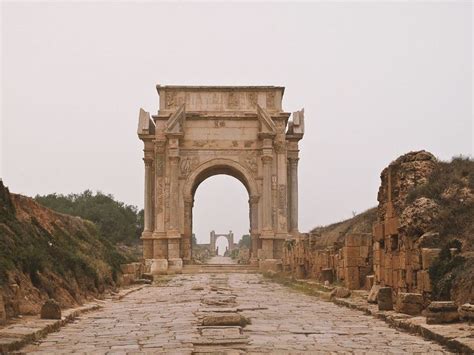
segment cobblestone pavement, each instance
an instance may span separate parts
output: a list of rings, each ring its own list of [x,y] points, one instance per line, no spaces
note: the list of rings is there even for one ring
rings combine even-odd
[[[116,354],[161,353],[189,354],[194,353],[313,353],[345,353],[368,354],[395,353],[420,353],[439,354],[448,352],[437,344],[391,328],[381,321],[357,311],[337,306],[297,292],[283,286],[265,280],[258,274],[195,274],[176,276],[165,285],[147,287],[128,296],[120,301],[107,303],[102,310],[85,315],[73,323],[50,335],[38,344],[30,346],[23,351],[46,354],[57,353],[112,353]],[[245,326],[201,326],[204,316],[236,315],[235,312],[249,318],[252,323]]]

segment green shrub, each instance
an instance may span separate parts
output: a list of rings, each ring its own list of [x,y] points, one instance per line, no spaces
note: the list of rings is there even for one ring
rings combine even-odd
[[[431,266],[430,265],[429,272],[430,279],[432,286],[432,296],[434,300],[451,300],[451,291],[454,280],[457,275],[463,271],[464,266],[466,259],[459,255],[453,255],[450,249],[454,248],[457,250],[456,254],[461,251],[462,243],[456,239],[449,242],[441,249],[440,253]]]

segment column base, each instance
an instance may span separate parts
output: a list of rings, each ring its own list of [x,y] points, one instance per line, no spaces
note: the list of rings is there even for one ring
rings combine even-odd
[[[183,267],[183,260],[180,258],[173,258],[168,260],[168,269],[167,273],[170,274],[177,274],[182,273]]]
[[[168,260],[166,259],[147,259],[145,260],[146,270],[152,275],[162,275],[167,274],[168,268]]]

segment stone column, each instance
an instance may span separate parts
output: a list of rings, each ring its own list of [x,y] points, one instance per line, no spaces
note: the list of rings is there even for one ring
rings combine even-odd
[[[179,165],[180,157],[176,155],[172,155],[170,158],[170,173],[169,177],[170,185],[170,192],[169,197],[170,201],[169,222],[169,227],[167,232],[168,244],[168,273],[177,273],[182,271],[183,261],[181,257],[181,237],[179,229]]]
[[[185,198],[184,203],[184,233],[182,241],[182,245],[183,263],[190,263],[192,258],[192,211],[193,203],[192,198]]]
[[[145,182],[144,205],[144,232],[153,232],[153,219],[152,215],[153,211],[153,185],[152,172],[153,160],[149,158],[144,158],[145,168]]]
[[[298,162],[299,158],[289,158],[290,180],[290,229],[291,233],[298,233]]]
[[[261,249],[259,253],[259,259],[273,259],[273,247],[274,235],[272,219],[273,210],[272,201],[272,162],[273,158],[271,154],[262,156],[263,176],[262,213],[263,221],[262,231],[260,236],[261,240]]]
[[[153,203],[152,192],[153,188],[152,173],[153,159],[146,157],[144,158],[145,168],[145,179],[144,186],[145,184],[144,201],[144,230],[142,234],[143,246],[143,253],[144,259],[149,259],[153,258],[153,241],[151,237],[152,236],[153,224],[152,214],[153,208]]]
[[[249,207],[250,227],[251,245],[250,249],[250,253],[251,263],[255,264],[257,260],[258,240],[259,235],[258,232],[258,206],[259,196],[250,196],[249,201]]]
[[[170,231],[176,234],[179,232],[179,220],[178,216],[179,208],[178,204],[179,192],[179,164],[180,156],[171,156],[170,159],[170,212],[169,231]]]
[[[273,158],[270,156],[262,156],[263,172],[263,218],[263,231],[272,231],[272,195],[271,166]]]

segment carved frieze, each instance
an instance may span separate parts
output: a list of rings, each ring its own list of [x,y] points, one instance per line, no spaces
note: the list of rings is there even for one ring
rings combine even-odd
[[[159,178],[156,184],[157,184],[157,212],[160,213],[158,214],[163,213],[163,186],[164,186],[162,178]]]
[[[229,92],[228,101],[229,108],[233,108],[234,109],[238,108],[239,104],[239,98],[237,93],[233,92]]]
[[[258,170],[258,164],[257,157],[253,154],[246,154],[248,155],[243,155],[239,157],[239,159],[240,163],[246,167],[251,173],[256,174],[257,174]]]
[[[184,177],[188,176],[191,171],[199,164],[199,158],[198,156],[195,156],[191,157],[186,157],[181,159],[180,168],[181,176],[185,176]]]
[[[171,108],[175,107],[176,103],[176,93],[172,91],[167,91],[165,96],[166,104],[166,108]]]
[[[158,154],[156,157],[155,161],[156,167],[156,174],[158,177],[162,177],[164,173],[164,158],[162,154]]]
[[[257,93],[255,92],[249,92],[247,95],[249,103],[251,107],[256,107],[257,103]]]
[[[282,184],[281,183],[278,187],[279,198],[278,199],[278,204],[280,211],[280,212],[282,215],[286,215],[286,205],[287,207],[286,198],[286,185]]]

